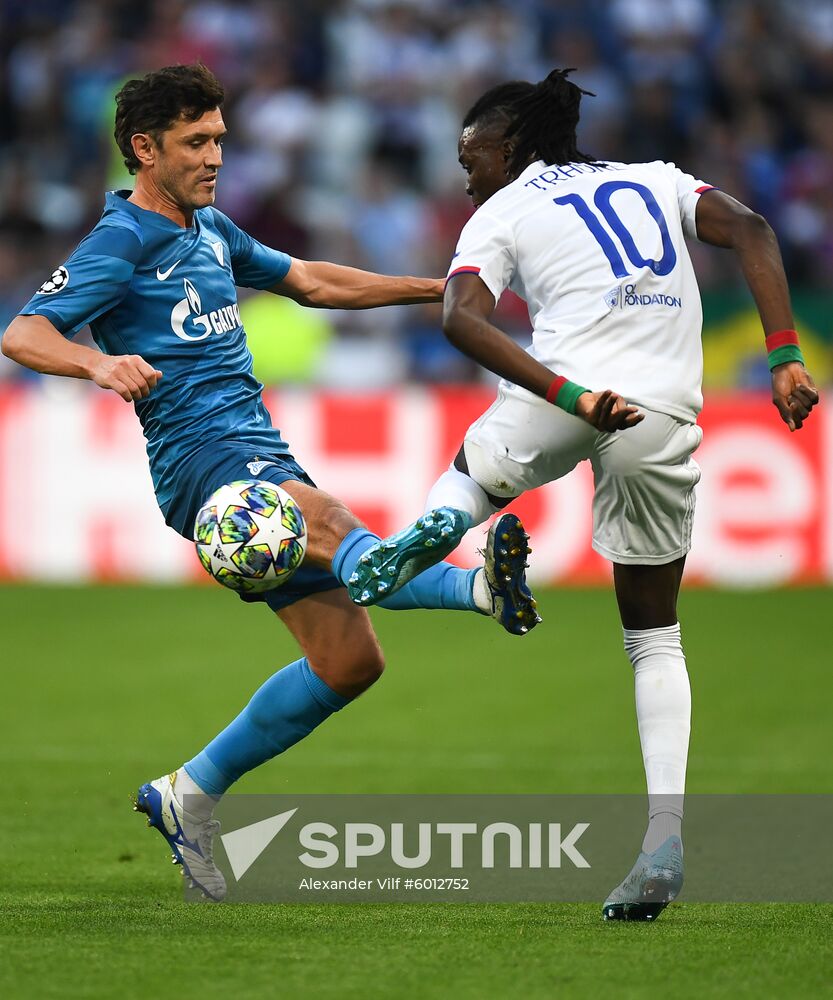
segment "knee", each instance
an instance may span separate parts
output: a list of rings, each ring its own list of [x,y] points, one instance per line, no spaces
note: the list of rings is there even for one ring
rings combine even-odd
[[[494,503],[502,501],[510,502],[527,489],[525,478],[528,471],[523,464],[511,457],[507,449],[500,453],[485,449],[473,441],[467,440],[464,446],[466,473]]]
[[[366,690],[380,678],[384,670],[385,664],[381,647],[374,641],[361,643],[346,649],[318,656],[311,665],[317,674],[338,693],[348,697],[354,697]]]
[[[364,688],[368,688],[380,678],[385,668],[384,656],[379,646],[375,645],[373,649],[369,649],[349,665],[349,675],[354,678],[355,682],[361,684]]]
[[[622,623],[625,628],[638,630],[669,627],[677,623],[677,600],[685,559],[683,557],[673,562],[657,566],[649,565],[632,565],[614,564],[614,582]]]

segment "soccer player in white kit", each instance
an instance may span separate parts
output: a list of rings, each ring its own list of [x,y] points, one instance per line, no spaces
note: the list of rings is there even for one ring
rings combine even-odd
[[[692,702],[675,603],[691,538],[695,486],[701,473],[692,456],[703,436],[695,421],[702,404],[701,301],[684,237],[735,250],[767,335],[774,404],[791,431],[799,429],[819,398],[798,347],[786,280],[775,236],[763,217],[668,162],[633,164],[593,160],[576,150],[581,90],[558,69],[537,85],[513,81],[485,93],[465,117],[458,149],[476,211],[463,230],[449,272],[444,302],[444,332],[459,349],[502,377],[495,403],[470,427],[457,457],[433,488],[426,503],[433,521],[447,519],[448,544],[430,552],[431,561],[444,557],[469,527],[479,524],[527,490],[563,477],[584,459],[594,472],[593,548],[612,562],[626,652],[634,668],[637,717],[649,795],[649,824],[636,865],[604,903],[604,918],[652,920],[680,891],[683,876],[681,824]],[[429,556],[414,557],[419,522],[372,549],[349,592],[359,603],[375,603],[372,580],[382,577],[390,594],[399,572],[408,579],[407,559],[423,568]],[[497,302],[507,287],[527,301],[534,332],[527,352],[489,322]],[[526,558],[512,535],[505,565]],[[395,559],[399,551],[407,553],[404,567]]]

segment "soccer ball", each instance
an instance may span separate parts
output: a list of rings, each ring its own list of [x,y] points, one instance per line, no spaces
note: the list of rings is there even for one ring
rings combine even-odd
[[[235,481],[216,490],[198,512],[195,523],[194,536],[198,556],[205,570],[222,585],[243,593],[263,592],[282,585],[293,575],[303,560],[307,545],[307,528],[299,506],[287,492],[270,481]]]

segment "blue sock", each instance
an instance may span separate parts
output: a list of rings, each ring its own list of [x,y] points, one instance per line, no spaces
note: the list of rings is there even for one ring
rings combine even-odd
[[[478,611],[473,596],[473,583],[477,570],[464,570],[443,561],[425,570],[391,596],[380,601],[378,606],[391,610],[436,609]],[[332,561],[332,570],[345,586],[356,567],[362,554],[379,540],[379,536],[363,528],[355,528],[345,536]]]
[[[464,570],[444,561],[425,570],[393,594],[379,602],[378,606],[390,610],[436,609],[451,610],[479,611],[473,597],[473,585],[478,569]]]
[[[184,765],[186,771],[203,790],[212,795],[221,795],[243,774],[278,755],[305,737],[332,714],[345,706],[349,700],[336,693],[312,671],[305,657],[288,665],[273,675],[261,686],[241,713],[195,757]]]

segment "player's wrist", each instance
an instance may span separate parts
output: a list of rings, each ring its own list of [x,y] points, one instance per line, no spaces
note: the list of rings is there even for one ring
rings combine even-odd
[[[770,371],[782,364],[793,362],[805,363],[803,355],[800,348],[798,335],[795,330],[788,329],[770,333],[766,338],[766,347],[768,355],[768,363]]]
[[[580,395],[592,391],[561,376],[556,376],[553,380],[548,389],[545,397],[547,401],[571,414],[576,415],[576,405]]]
[[[80,354],[76,359],[80,377],[93,381],[95,381],[98,374],[103,355],[98,351],[92,349],[86,348],[83,354]]]

